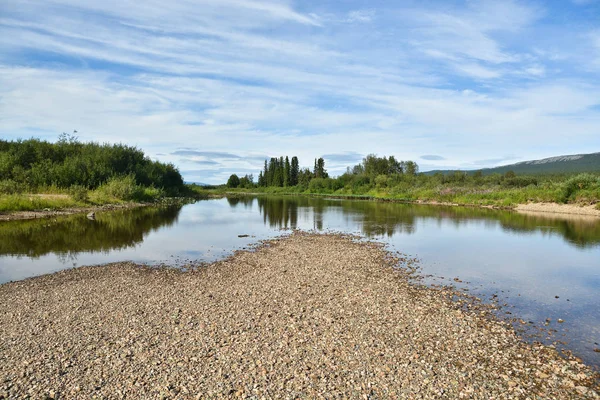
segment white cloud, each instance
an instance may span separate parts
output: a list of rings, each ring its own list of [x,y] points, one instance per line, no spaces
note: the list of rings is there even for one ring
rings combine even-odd
[[[352,23],[355,22],[359,22],[363,23],[372,22],[375,16],[375,10],[353,10],[355,11],[350,11],[347,15],[346,22]]]
[[[0,66],[0,135],[12,137],[40,135],[54,139],[61,132],[76,129],[83,140],[121,141],[140,146],[153,157],[177,163],[184,171],[206,171],[212,181],[194,172],[195,180],[213,182],[226,179],[232,168],[258,173],[262,166],[261,156],[297,155],[308,167],[321,154],[337,155],[331,172],[343,172],[342,155],[376,153],[416,160],[420,154],[444,154],[444,165],[461,165],[512,153],[513,148],[528,149],[532,157],[551,156],[557,147],[561,153],[590,151],[599,144],[598,80],[563,73],[559,80],[545,63],[552,54],[568,54],[565,49],[543,50],[536,44],[514,46],[513,40],[521,41],[521,31],[533,28],[542,14],[537,8],[514,2],[473,2],[462,8],[367,10],[338,9],[303,13],[292,2],[226,0],[195,3],[185,1],[136,3],[112,0],[100,3],[53,0],[23,2],[0,18],[0,51],[4,64]],[[234,153],[242,158],[228,161],[203,156],[189,157],[171,154],[181,146],[203,151]],[[597,43],[600,56],[600,35],[586,35]],[[568,59],[554,59],[565,69]]]

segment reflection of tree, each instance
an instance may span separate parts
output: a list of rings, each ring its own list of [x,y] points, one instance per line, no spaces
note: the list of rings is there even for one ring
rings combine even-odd
[[[234,208],[235,207],[239,204],[241,203],[242,204],[247,208],[251,207],[253,203],[254,199],[254,198],[247,196],[233,196],[231,197],[227,197],[227,200],[230,206]]]
[[[263,216],[264,223],[274,228],[289,228],[294,229],[297,227],[299,202],[297,198],[287,197],[278,197],[262,196],[257,198],[258,201],[259,211]]]
[[[171,206],[169,207],[147,207],[130,210],[115,211],[104,213],[98,213],[94,221],[88,220],[85,215],[77,215],[55,219],[51,219],[3,222],[0,226],[0,255],[23,255],[31,257],[38,257],[52,252],[60,254],[66,260],[75,257],[76,253],[84,251],[105,251],[130,247],[142,242],[144,237],[150,232],[165,226],[173,225],[177,220],[181,206]]]
[[[559,235],[569,242],[579,247],[597,246],[600,242],[600,223],[594,220],[578,219],[563,219],[555,217],[522,214],[514,212],[478,208],[434,206],[352,200],[330,200],[321,198],[298,196],[262,196],[257,198],[260,212],[262,213],[265,223],[277,228],[297,228],[298,213],[313,211],[313,227],[320,230],[327,225],[327,219],[332,211],[337,210],[361,227],[362,233],[369,237],[382,236],[391,236],[398,233],[411,234],[415,232],[417,219],[436,220],[440,225],[450,223],[457,227],[476,221],[490,227],[500,226],[507,231],[522,233],[540,233],[550,235]]]
[[[390,203],[367,201],[346,200],[340,202],[344,214],[351,215],[362,227],[362,231],[367,237],[385,236],[390,237],[397,233],[413,234],[415,231],[415,214],[409,208],[404,205],[396,203]]]

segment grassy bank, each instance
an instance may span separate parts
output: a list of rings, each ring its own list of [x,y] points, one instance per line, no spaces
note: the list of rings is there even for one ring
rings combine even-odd
[[[72,136],[62,134],[58,141],[53,143],[36,139],[10,141],[0,140],[0,212],[55,210],[78,207],[91,207],[109,204],[140,203],[149,203],[161,201],[168,198],[177,198],[200,195],[193,192],[184,184],[182,176],[174,165],[153,161],[137,148],[119,144],[82,143]]]
[[[187,190],[180,190],[181,196],[175,197],[169,197],[164,190],[153,187],[145,187],[136,183],[132,176],[111,178],[108,182],[93,190],[77,185],[65,189],[52,186],[39,188],[33,193],[24,192],[15,190],[0,192],[0,212],[38,211],[45,210],[59,210],[77,208],[85,208],[108,205],[119,205],[133,203],[152,203],[175,202],[179,201],[183,198],[192,199],[206,198],[208,194]]]
[[[379,176],[374,179],[353,179],[343,176],[333,179],[312,179],[308,185],[300,185],[289,187],[273,187],[229,188],[225,186],[198,190],[206,194],[245,193],[330,195],[348,198],[367,199],[382,199],[411,202],[435,202],[465,205],[509,207],[528,203],[595,204],[600,210],[600,175],[586,173],[570,176],[471,176],[464,174],[453,176],[428,176],[424,175],[395,177],[389,176]]]

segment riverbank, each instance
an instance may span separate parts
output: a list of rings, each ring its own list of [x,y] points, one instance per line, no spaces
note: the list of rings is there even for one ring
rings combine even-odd
[[[496,205],[448,202],[429,200],[413,200],[397,199],[389,197],[380,197],[361,195],[345,195],[325,194],[303,193],[277,193],[277,195],[292,196],[308,196],[344,200],[360,200],[369,201],[392,202],[407,204],[415,204],[441,206],[470,207],[503,210],[513,210],[522,213],[535,213],[539,215],[548,214],[554,214],[577,215],[595,218],[596,217],[600,218],[600,210],[597,205],[579,204],[541,203],[527,203],[508,206],[504,205]],[[253,196],[268,195],[271,193],[255,192],[231,191],[219,193],[210,193],[209,198],[217,198],[231,196]]]
[[[31,211],[16,211],[0,212],[0,222],[5,221],[38,219],[49,218],[79,214],[85,214],[110,211],[122,210],[126,210],[143,207],[164,205],[185,204],[198,200],[200,198],[182,197],[168,197],[162,199],[150,202],[136,202],[130,201],[118,203],[110,203],[98,205],[82,205],[40,209]],[[33,196],[40,196],[38,195],[30,195]]]
[[[124,210],[148,206],[152,205],[154,203],[124,203],[122,204],[107,204],[98,206],[80,207],[71,207],[53,210],[49,209],[34,211],[17,211],[2,213],[0,213],[0,221],[24,220],[48,218],[78,214],[87,214],[93,212]]]
[[[515,207],[516,211],[524,213],[539,213],[562,214],[566,214],[593,217],[600,217],[600,209],[594,206],[588,205],[559,204],[553,203],[529,203],[527,204],[520,204]]]
[[[266,243],[252,252],[240,252],[223,261],[184,272],[171,269],[150,269],[127,263],[73,269],[0,286],[0,348],[5,362],[0,363],[0,396],[19,397],[24,395],[73,397],[194,398],[238,397],[297,398],[337,397],[356,398],[458,398],[462,396],[474,398],[597,398],[597,375],[579,361],[562,359],[552,348],[522,343],[511,327],[481,312],[467,312],[451,299],[454,294],[450,289],[427,289],[410,282],[410,269],[393,268],[399,260],[376,244],[355,241],[346,236],[299,234]]]

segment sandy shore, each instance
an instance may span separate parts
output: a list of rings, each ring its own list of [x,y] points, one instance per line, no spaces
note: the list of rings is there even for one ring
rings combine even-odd
[[[422,289],[409,282],[407,273],[392,267],[399,261],[376,244],[355,242],[346,236],[299,234],[268,243],[253,252],[240,252],[228,259],[190,272],[145,268],[126,263],[79,268],[0,286],[0,397],[19,398],[23,396],[73,398],[241,398],[253,399],[334,398],[378,399],[413,398],[597,398],[597,375],[577,360],[564,360],[548,347],[525,345],[508,325],[475,312],[463,312],[451,299],[450,289]]]
[[[596,209],[594,205],[582,205],[584,206],[569,204],[545,203],[530,203],[528,204],[520,204],[515,209],[516,211],[528,213],[528,212],[560,214],[583,215],[593,217],[600,217],[600,210]]]

